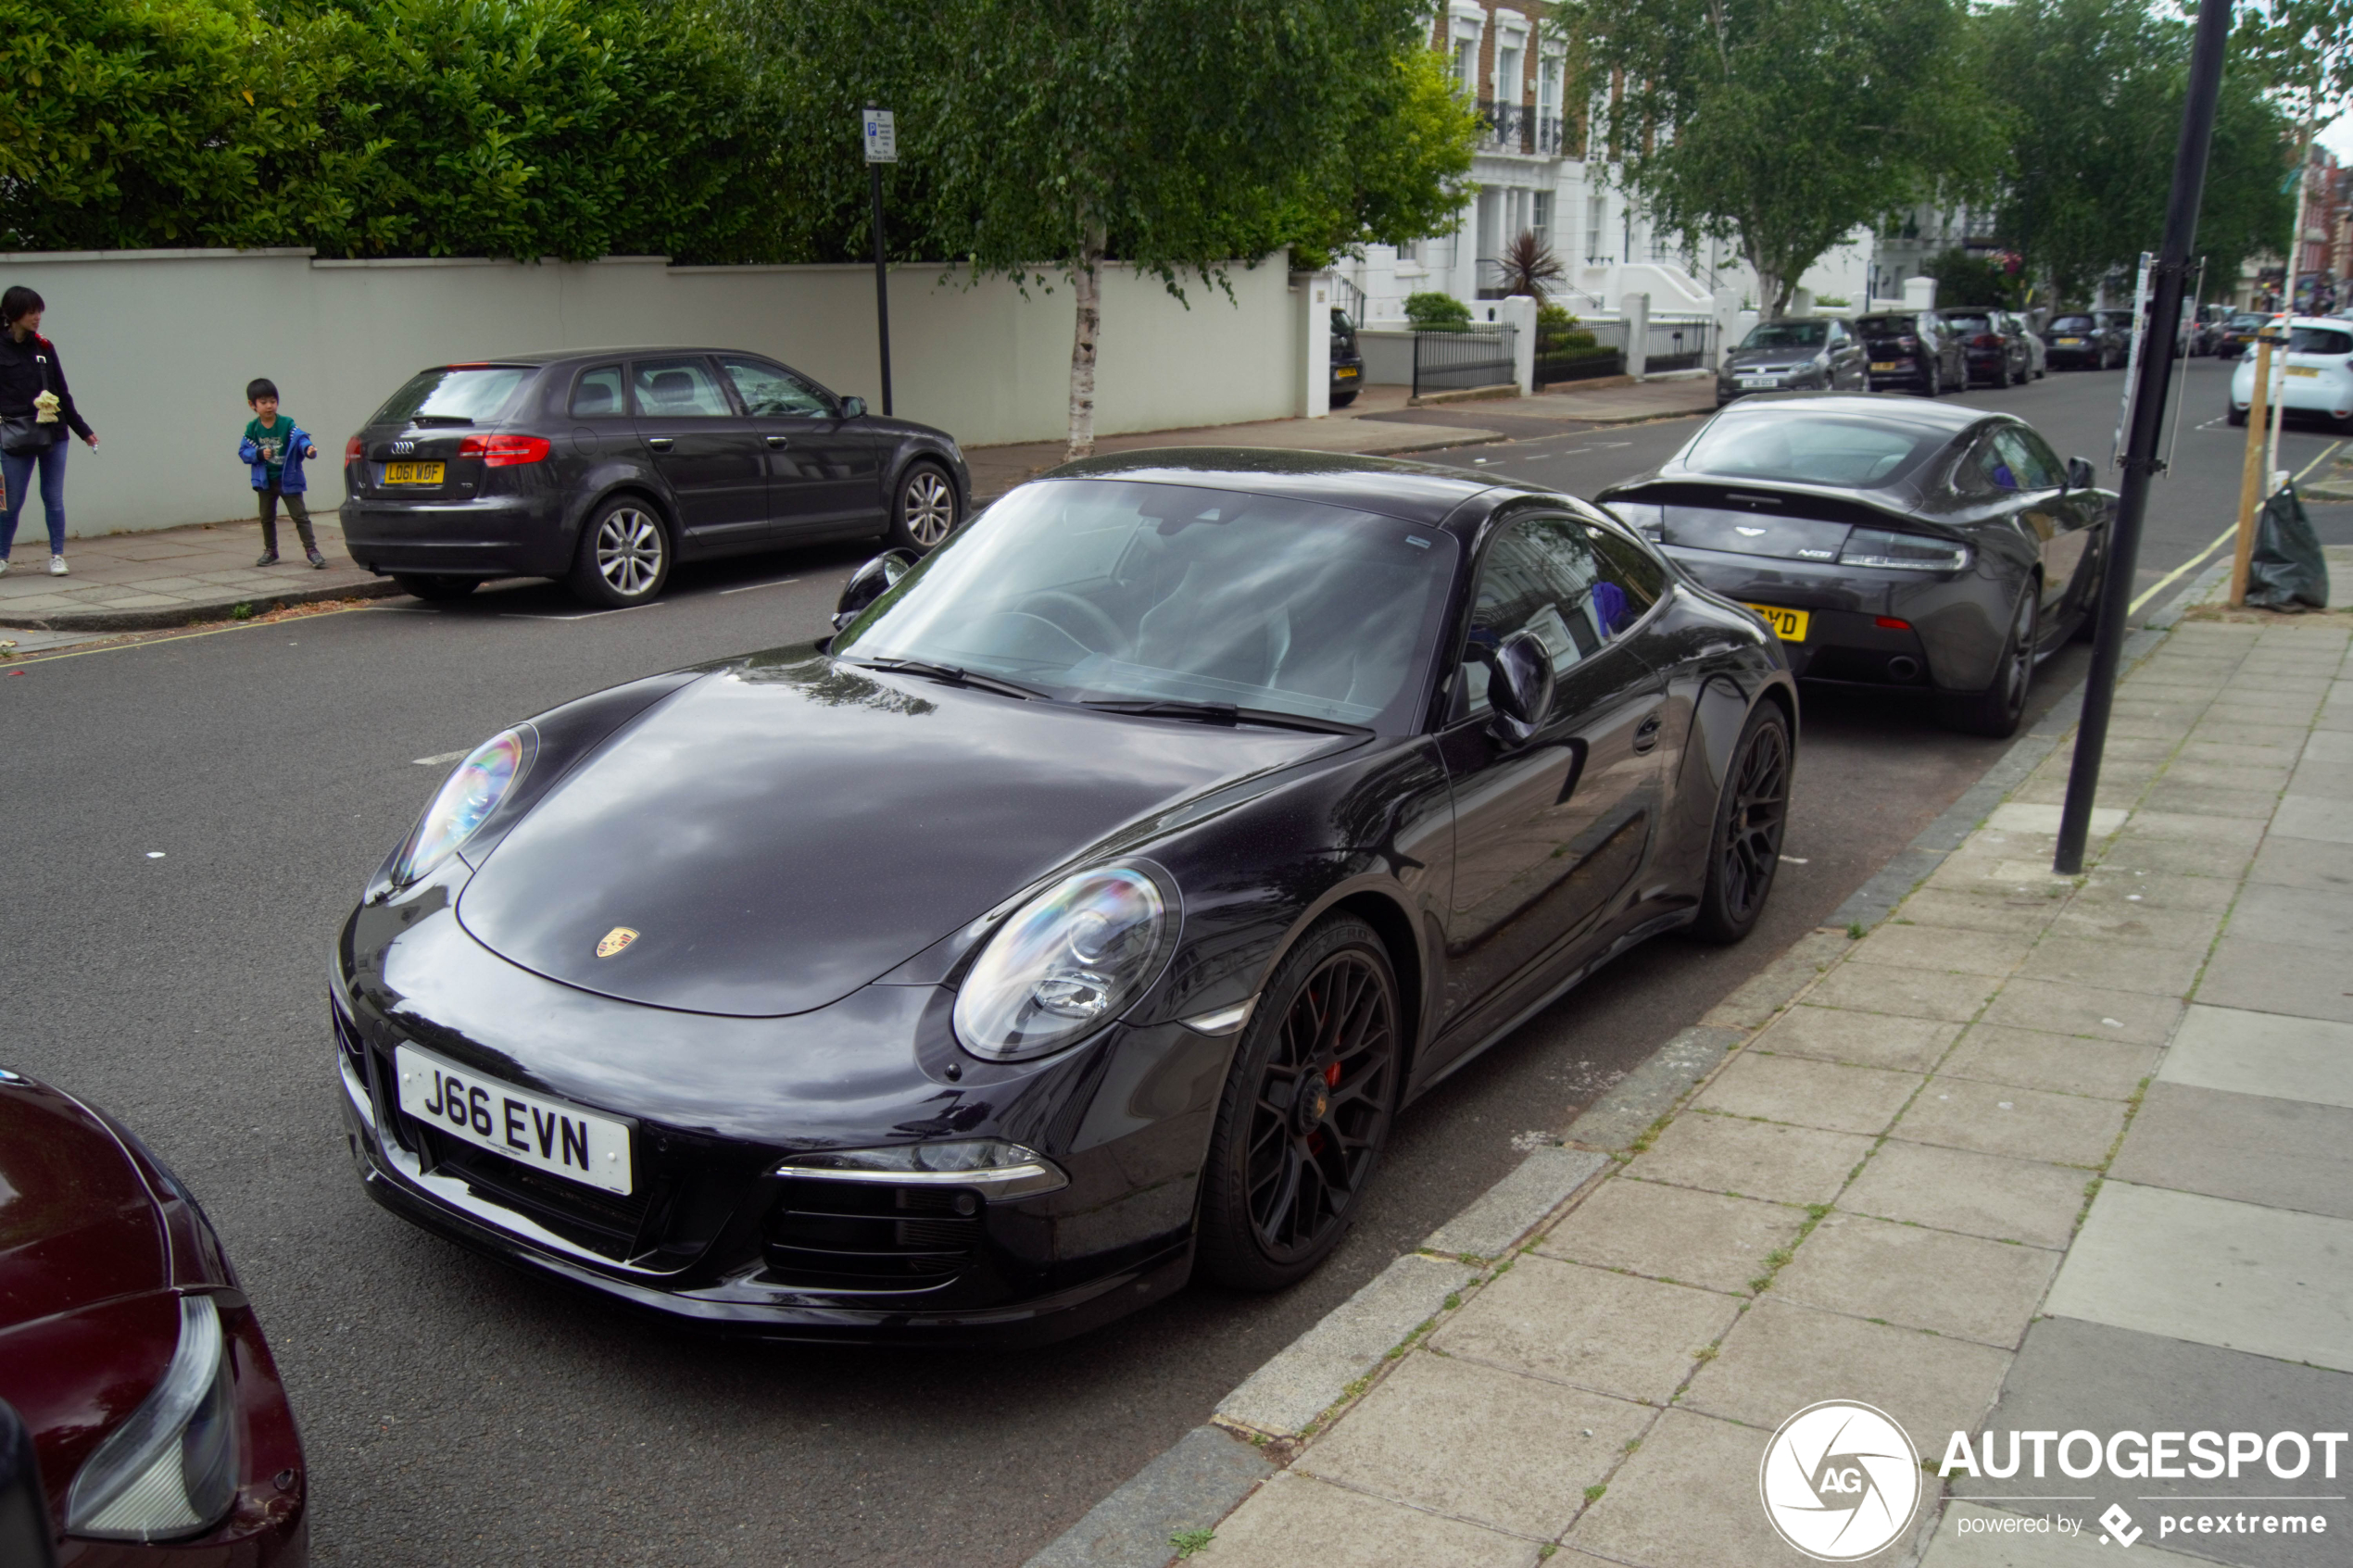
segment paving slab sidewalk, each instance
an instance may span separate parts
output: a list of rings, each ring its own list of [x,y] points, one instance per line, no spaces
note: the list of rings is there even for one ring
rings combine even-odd
[[[0,579],[0,627],[77,633],[125,632],[227,619],[241,603],[258,610],[290,605],[396,594],[395,583],[354,566],[345,550],[340,527],[329,512],[312,519],[327,570],[310,568],[290,526],[281,520],[281,561],[268,569],[254,566],[260,548],[258,523],[248,521],[67,540],[69,576],[50,577],[46,539],[37,527],[20,529],[7,574]]]
[[[1955,1432],[2343,1431],[2353,1412],[2353,666],[2346,627],[2313,621],[2179,624],[2122,685],[2087,875],[2049,872],[2070,744],[2057,746],[1871,931],[1808,936],[1755,995],[1731,997],[1676,1047],[1678,1067],[1634,1113],[1604,1101],[1567,1128],[1562,1157],[1598,1157],[1599,1174],[1541,1196],[1501,1256],[1428,1244],[1410,1262],[1448,1293],[1386,1350],[1342,1368],[1333,1401],[1236,1398],[1218,1417],[1272,1472],[1230,1479],[1216,1506],[1186,1521],[1199,1563],[1287,1565],[1612,1562],[1637,1568],[1740,1568],[1808,1561],[1774,1535],[1758,1499],[1759,1462],[1775,1427],[1816,1400],[1861,1400],[1893,1414],[1934,1469]],[[1944,1568],[2022,1568],[2092,1560],[2113,1504],[2153,1562],[2353,1562],[2352,1449],[2338,1451],[2332,1476],[2192,1479],[1927,1476],[1914,1526],[1871,1561]],[[2175,1533],[2207,1501],[2221,1513],[2326,1515],[2326,1535]]]

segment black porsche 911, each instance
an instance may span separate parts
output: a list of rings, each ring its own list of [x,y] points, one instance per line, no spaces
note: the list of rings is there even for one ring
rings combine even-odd
[[[1756,610],[1784,641],[1793,672],[1810,680],[1918,690],[1936,700],[1943,721],[1962,732],[2006,737],[2019,727],[2035,666],[2074,635],[2090,635],[2118,496],[2095,486],[2086,459],[2061,460],[2033,427],[2011,415],[1882,395],[1787,396],[1748,399],[1715,416],[1666,465],[1602,491],[1598,502],[1644,533],[1692,579]]]
[[[1403,1107],[1619,951],[1665,930],[1735,941],[1757,921],[1776,872],[1794,753],[1795,690],[1780,646],[1750,613],[1705,591],[1602,511],[1563,495],[1405,462],[1192,449],[1081,461],[1013,491],[918,564],[882,557],[852,580],[835,637],[651,677],[587,696],[497,734],[461,763],[366,890],[335,946],[332,1023],[354,1156],[377,1200],[446,1236],[700,1325],[788,1338],[1051,1338],[1126,1312],[1203,1273],[1239,1287],[1277,1288],[1312,1270],[1346,1229]]]

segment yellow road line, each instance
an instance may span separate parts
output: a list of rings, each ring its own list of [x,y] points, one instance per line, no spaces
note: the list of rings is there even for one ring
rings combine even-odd
[[[2196,568],[2216,550],[2235,537],[2237,530],[2235,522],[2188,561],[2173,570],[2131,602],[2127,612],[2137,612],[2157,595],[2185,573]],[[2346,443],[2334,442],[2293,477],[2298,482],[2335,453]]]

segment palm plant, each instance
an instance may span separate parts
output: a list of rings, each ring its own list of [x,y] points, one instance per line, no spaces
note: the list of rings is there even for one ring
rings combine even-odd
[[[1541,304],[1548,296],[1548,285],[1558,284],[1565,276],[1565,269],[1549,245],[1532,231],[1524,230],[1507,243],[1498,259],[1504,294],[1529,295]]]

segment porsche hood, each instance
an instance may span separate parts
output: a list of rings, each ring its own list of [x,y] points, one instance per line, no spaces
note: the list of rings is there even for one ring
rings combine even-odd
[[[492,851],[462,892],[458,913],[469,934],[506,959],[549,978],[619,999],[705,1013],[771,1017],[818,1009],[871,982],[1138,817],[1233,780],[1296,761],[1333,744],[1327,735],[1120,719],[1042,700],[1024,702],[911,677],[877,675],[814,657],[761,657],[711,672],[655,706],[553,785]]]

